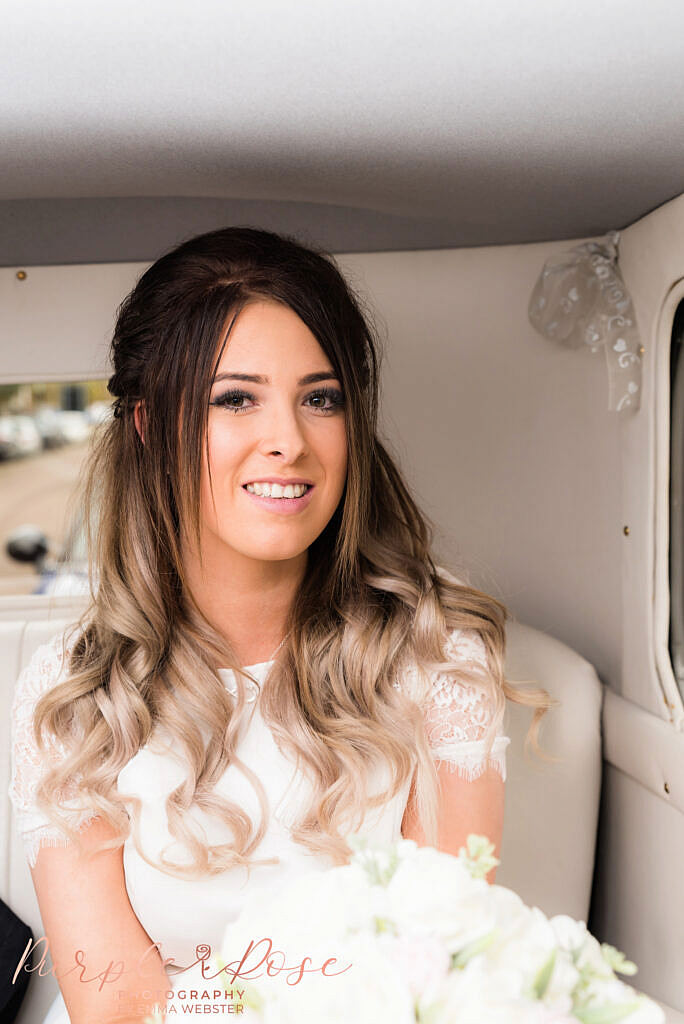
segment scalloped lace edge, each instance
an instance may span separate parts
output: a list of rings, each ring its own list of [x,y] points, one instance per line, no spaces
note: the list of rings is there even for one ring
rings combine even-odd
[[[505,783],[506,777],[506,749],[510,742],[510,738],[505,736],[497,736],[492,746],[491,752],[487,755],[485,741],[471,741],[455,746],[441,746],[432,748],[433,757],[439,768],[443,765],[450,771],[466,781],[473,781],[482,776],[489,768],[493,768],[501,777]]]
[[[61,847],[66,848],[72,845],[72,840],[56,826],[49,826],[45,825],[21,833],[24,848],[30,868],[35,867],[39,850],[44,847]],[[77,827],[79,831],[99,816],[99,812],[93,812],[79,822]]]

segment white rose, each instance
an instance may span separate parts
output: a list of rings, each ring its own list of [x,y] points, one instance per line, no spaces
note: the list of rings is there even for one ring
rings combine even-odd
[[[517,911],[512,921],[501,919],[498,924],[501,930],[499,939],[487,949],[487,957],[493,966],[514,966],[525,979],[524,990],[530,991],[557,948],[556,936],[553,929],[543,913],[537,908],[525,908]]]
[[[580,949],[584,945],[588,932],[585,924],[566,915],[556,915],[550,919],[550,924],[554,931],[560,947],[570,952]]]
[[[656,1003],[644,996],[640,996],[640,1000],[639,1007],[634,1012],[624,1019],[624,1024],[665,1024],[666,1020],[664,1012]]]
[[[519,994],[520,980],[513,969],[491,969],[484,957],[477,961],[472,961],[464,970],[453,972],[449,977],[443,989],[443,998],[439,1003],[419,1008],[421,1013],[419,1020],[429,1020],[431,1024],[531,1024],[571,1024],[574,1019],[556,1013],[542,1003],[528,999]]]
[[[605,1005],[620,1006],[626,1006],[633,1005],[634,1009],[629,1015],[623,1018],[624,1024],[664,1024],[665,1020],[664,1013],[655,1003],[615,977],[606,978],[602,977],[596,977],[591,980],[587,994],[587,1003],[593,1009],[598,1009]]]
[[[469,873],[457,859],[430,848],[420,848],[414,856],[401,861],[387,887],[388,916],[395,921],[400,931],[422,932],[439,936],[446,942],[449,951],[454,952],[491,931],[494,921],[494,912],[491,902],[490,886],[486,881],[472,879]]]
[[[329,871],[309,873],[286,885],[282,892],[263,890],[250,897],[237,919],[226,927],[221,949],[222,960],[232,962],[243,953],[250,940],[256,942],[265,937],[271,938],[274,947],[286,953],[288,963],[328,950],[334,955],[335,940],[344,936],[348,930],[375,930],[375,919],[388,916],[386,890],[379,886],[369,886],[362,871],[354,864]]]
[[[412,996],[399,971],[387,954],[388,937],[375,937],[358,934],[346,940],[341,950],[343,963],[352,963],[351,969],[335,977],[326,977],[319,974],[304,977],[299,984],[292,986],[286,984],[282,978],[267,979],[258,986],[264,1004],[256,1018],[263,1024],[345,1024],[353,1019],[356,1024],[415,1024]],[[250,1019],[255,1020],[254,1013],[250,1010]]]
[[[450,955],[443,942],[436,936],[413,934],[407,934],[396,937],[388,947],[388,954],[402,976],[414,998],[438,991],[450,968]]]
[[[580,979],[580,974],[572,962],[570,954],[564,950],[558,949],[555,960],[553,971],[548,985],[542,997],[543,1002],[550,1012],[563,1016],[571,1014],[573,1003],[573,992]]]

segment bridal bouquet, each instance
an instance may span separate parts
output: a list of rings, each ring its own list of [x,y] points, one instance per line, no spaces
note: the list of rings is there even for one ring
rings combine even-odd
[[[512,890],[485,882],[485,875],[497,862],[488,839],[471,835],[457,858],[405,839],[382,849],[352,836],[348,841],[355,854],[348,865],[310,873],[274,895],[259,894],[227,929],[218,963],[224,985],[240,986],[246,1017],[255,1024],[345,1024],[352,1019],[361,1024],[603,1024],[659,1024],[665,1017],[657,1005],[618,979],[617,974],[632,975],[637,968],[612,946],[598,944],[583,924],[563,915],[549,919],[537,908],[528,908]]]

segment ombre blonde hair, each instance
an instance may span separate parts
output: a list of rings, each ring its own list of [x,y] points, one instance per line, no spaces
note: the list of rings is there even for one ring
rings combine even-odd
[[[244,672],[225,638],[202,615],[186,583],[179,539],[185,530],[200,544],[200,475],[211,385],[228,336],[224,327],[250,300],[268,298],[288,305],[310,329],[333,366],[344,395],[348,453],[347,482],[337,510],[309,549],[307,572],[288,616],[288,638],[262,688],[259,708],[279,747],[300,765],[312,784],[312,802],[292,828],[292,840],[341,864],[351,855],[343,834],[359,826],[368,809],[386,803],[413,777],[416,803],[427,842],[437,843],[438,779],[426,736],[421,701],[392,685],[415,665],[426,697],[431,673],[439,671],[470,682],[464,665],[449,660],[446,645],[450,630],[476,630],[485,645],[495,710],[491,740],[502,717],[506,698],[533,707],[532,739],[550,702],[543,689],[514,689],[503,676],[506,608],[493,597],[438,572],[430,553],[433,530],[377,434],[379,348],[369,318],[330,257],[275,234],[247,228],[228,228],[194,238],[161,258],[146,271],[120,308],[112,342],[114,417],[100,427],[87,464],[83,500],[89,542],[91,598],[69,656],[67,678],[42,695],[33,720],[37,739],[57,738],[67,755],[47,773],[37,793],[40,804],[77,842],[78,836],[59,813],[60,799],[76,787],[80,799],[115,826],[119,846],[131,832],[139,853],[147,860],[116,784],[119,772],[160,726],[188,762],[188,777],[167,799],[169,832],[187,847],[193,863],[180,865],[163,857],[155,866],[181,878],[217,874],[233,866],[265,863],[254,856],[268,825],[268,802],[260,779],[239,758],[235,750],[247,709]],[[263,817],[255,824],[238,804],[219,796],[214,787],[231,763],[244,773],[258,794]],[[198,835],[187,812],[192,804],[229,825],[235,842],[211,847]],[[370,795],[367,787],[373,770],[389,766],[390,789]],[[234,703],[217,673],[218,665],[235,670],[239,697]],[[144,445],[133,421],[136,402],[144,411]]]

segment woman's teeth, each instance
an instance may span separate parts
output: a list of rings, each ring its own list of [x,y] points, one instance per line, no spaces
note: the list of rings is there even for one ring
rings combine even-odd
[[[309,485],[303,484],[289,484],[284,486],[277,483],[269,483],[259,482],[245,485],[247,490],[251,493],[261,496],[267,496],[273,498],[292,498],[301,497],[309,489]]]

